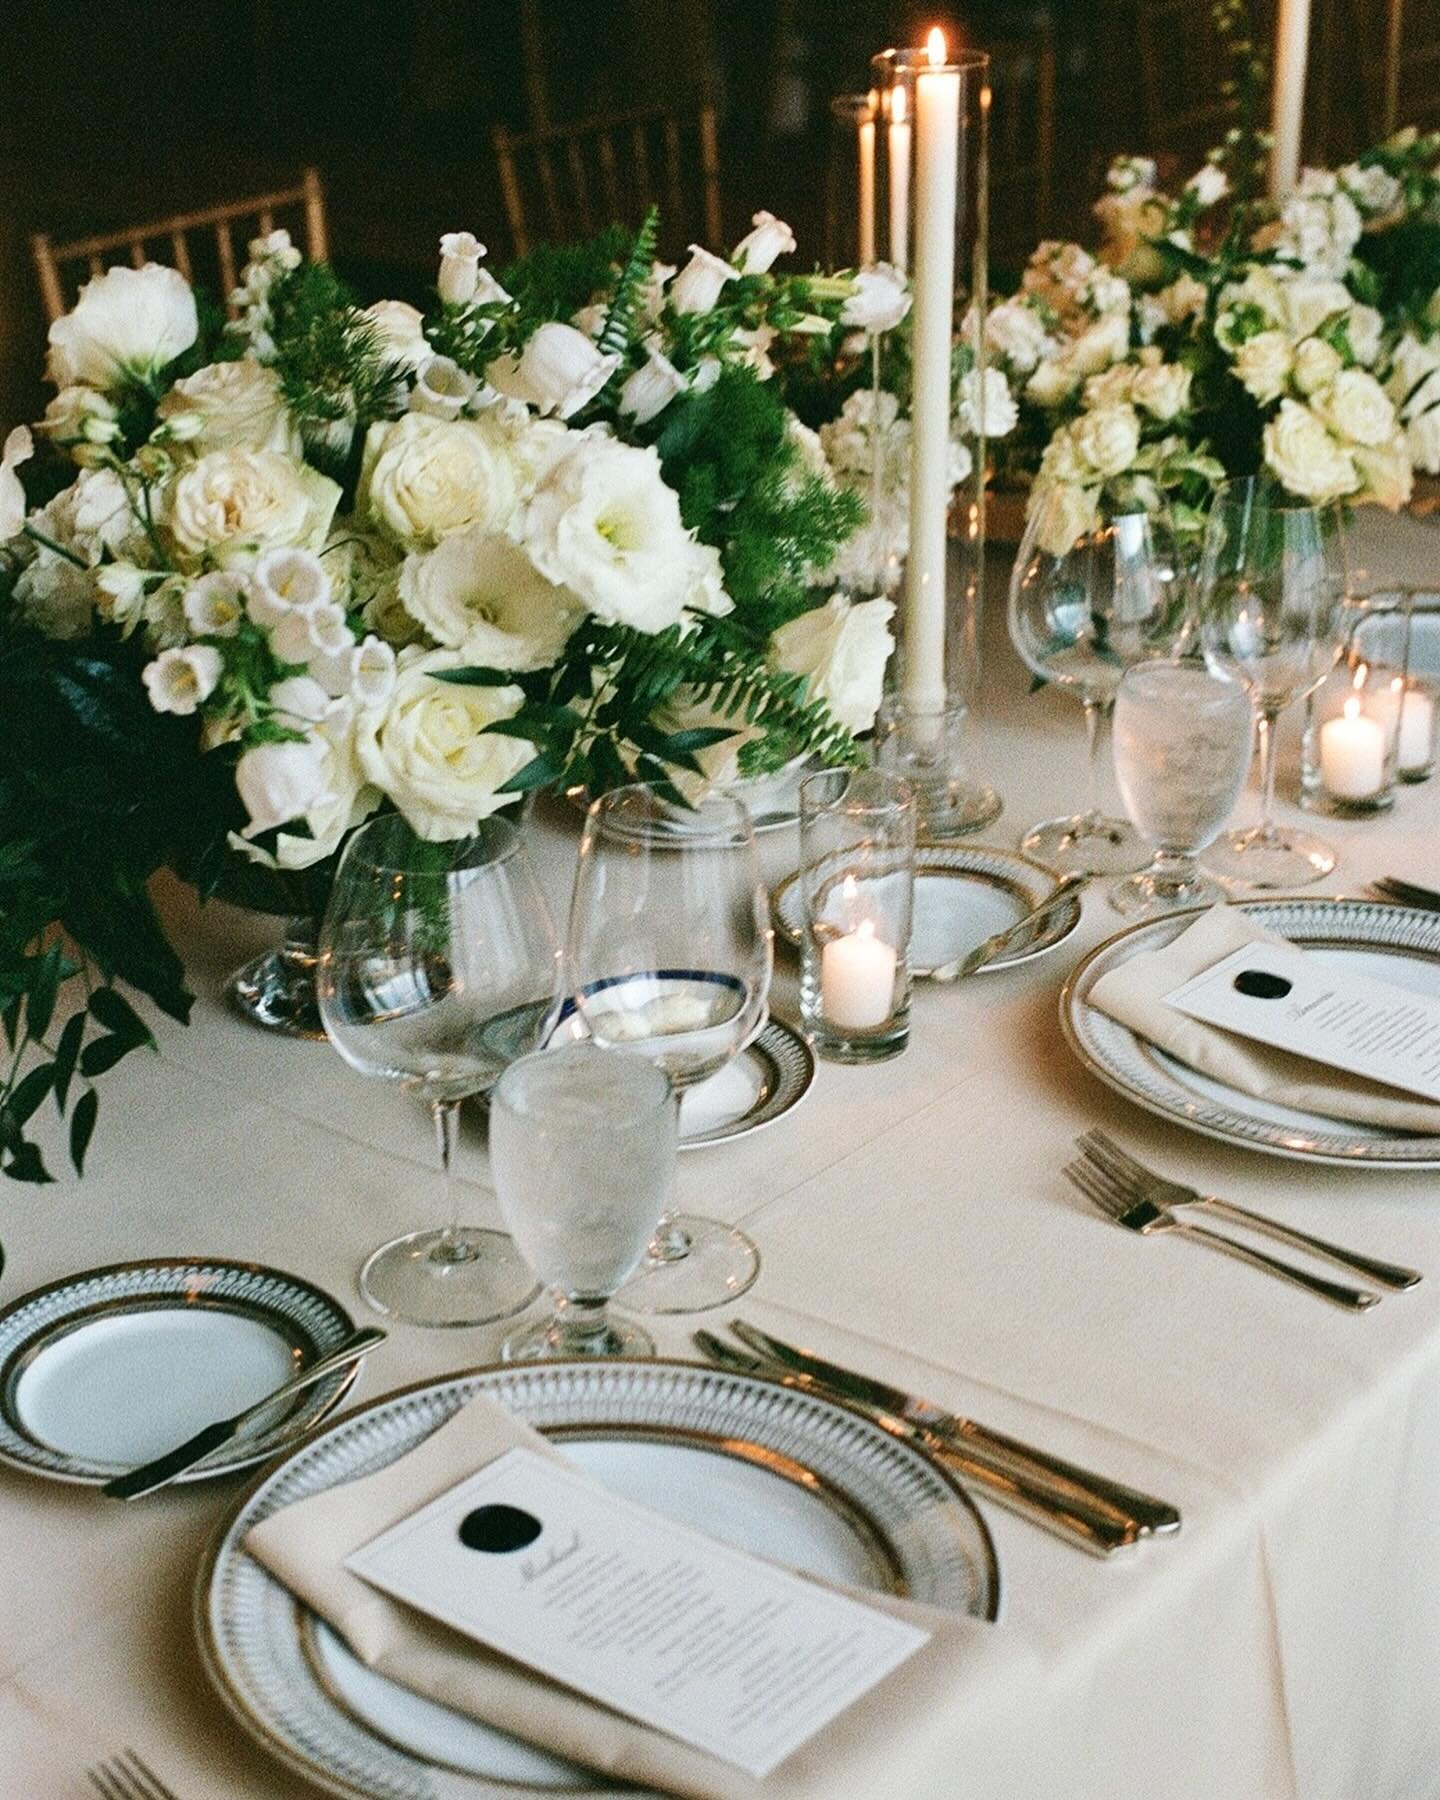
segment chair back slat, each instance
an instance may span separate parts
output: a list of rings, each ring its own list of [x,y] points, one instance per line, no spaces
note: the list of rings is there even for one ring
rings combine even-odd
[[[538,154],[538,165],[546,212],[549,235],[559,240],[567,235],[564,216],[549,147],[541,145]]]
[[[620,218],[622,209],[614,144],[608,129],[602,129],[598,137],[598,151],[607,213],[610,218]]]
[[[721,208],[717,127],[715,106],[708,102],[701,108],[699,123],[702,162],[706,239],[708,245],[719,246],[724,238]]]
[[[592,234],[596,229],[589,202],[589,188],[580,138],[572,137],[566,143],[567,161],[580,231],[587,236]]]
[[[130,242],[130,262],[132,267],[136,269],[143,268],[146,258],[144,240],[137,237]]]
[[[230,295],[237,285],[237,274],[231,223],[227,218],[216,222],[217,258],[221,276],[221,283],[227,307]]]
[[[183,233],[177,231],[171,234],[171,245],[174,265],[187,280],[193,280],[193,270],[187,241]]]
[[[678,218],[683,212],[680,166],[680,137],[678,123],[674,118],[667,117],[663,122],[663,135],[667,188],[667,206],[670,216]]]

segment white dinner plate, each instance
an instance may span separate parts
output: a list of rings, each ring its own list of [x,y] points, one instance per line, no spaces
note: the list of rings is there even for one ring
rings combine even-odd
[[[1054,871],[1017,853],[978,845],[944,845],[923,843],[917,848],[910,960],[912,974],[921,979],[940,966],[960,959],[992,936],[1006,930],[1044,902],[1059,882]],[[1013,950],[982,967],[981,974],[1014,967],[1059,946],[1076,929],[1082,913],[1078,893],[1040,922]],[[799,945],[803,930],[803,899],[797,870],[783,880],[772,893],[772,909],[777,932],[793,945]]]
[[[238,1720],[272,1753],[330,1794],[363,1800],[508,1800],[557,1793],[608,1796],[628,1791],[406,1690],[367,1669],[243,1548],[244,1537],[261,1519],[302,1498],[387,1466],[429,1435],[481,1390],[563,1445],[580,1466],[616,1491],[724,1540],[822,1578],[911,1597],[974,1617],[995,1617],[1000,1581],[988,1530],[952,1477],[923,1454],[849,1409],[767,1380],[688,1364],[616,1361],[491,1368],[402,1391],[348,1416],[302,1445],[242,1497],[204,1559],[196,1592],[197,1628],[206,1670]]]
[[[95,1485],[172,1449],[206,1425],[252,1405],[303,1367],[334,1351],[354,1330],[352,1319],[330,1296],[300,1279],[253,1265],[201,1258],[147,1261],[79,1273],[22,1297],[0,1313],[0,1461],[62,1481]],[[353,1383],[358,1364],[316,1385],[181,1475],[179,1481],[201,1480],[251,1465],[325,1416]]]
[[[746,1049],[710,1079],[685,1092],[681,1101],[679,1149],[686,1150],[728,1141],[769,1125],[798,1105],[810,1089],[816,1074],[815,1056],[805,1038],[789,1024],[771,1017]]]
[[[1164,947],[1200,916],[1201,908],[1128,927],[1098,947],[1072,974],[1060,998],[1060,1018],[1065,1037],[1080,1060],[1103,1081],[1144,1108],[1209,1136],[1283,1157],[1364,1167],[1410,1169],[1440,1167],[1440,1139],[1328,1118],[1244,1095],[1188,1067],[1092,1005],[1088,997],[1103,974],[1139,953]],[[1324,962],[1440,998],[1440,915],[1376,901],[1318,898],[1243,902],[1244,913]]]

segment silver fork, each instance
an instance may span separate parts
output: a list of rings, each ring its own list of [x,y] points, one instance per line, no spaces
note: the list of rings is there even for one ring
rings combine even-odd
[[[1365,1256],[1211,1194],[1201,1192],[1165,1178],[1130,1155],[1104,1132],[1094,1128],[1075,1141],[1087,1158],[1123,1182],[1127,1182],[1160,1206],[1171,1208],[1186,1205],[1202,1207],[1213,1214],[1242,1223],[1302,1250],[1307,1250],[1390,1289],[1403,1291],[1417,1285],[1423,1278],[1419,1271]]]
[[[1352,1312],[1364,1311],[1379,1303],[1381,1295],[1331,1282],[1246,1245],[1178,1217],[1085,1158],[1066,1165],[1063,1173],[1099,1210],[1121,1226],[1141,1234],[1172,1229],[1183,1232],[1221,1252],[1262,1269]]]
[[[93,1788],[106,1800],[179,1800],[173,1791],[132,1749],[128,1749],[89,1769],[86,1775]]]

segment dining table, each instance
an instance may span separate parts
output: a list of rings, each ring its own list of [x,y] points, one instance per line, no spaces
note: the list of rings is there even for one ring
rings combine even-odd
[[[1440,1172],[1329,1166],[1210,1140],[1142,1110],[1085,1071],[1065,1043],[1056,1010],[1062,985],[1081,957],[1122,927],[1100,880],[1087,887],[1079,928],[1048,956],[946,985],[917,983],[906,1052],[864,1067],[823,1062],[805,1102],[766,1129],[680,1157],[680,1207],[741,1225],[761,1252],[759,1282],[731,1311],[1177,1505],[1183,1528],[1106,1559],[1091,1557],[977,1496],[999,1554],[1000,1616],[977,1628],[940,1728],[893,1746],[895,1800],[1425,1800],[1440,1788]],[[157,1043],[108,1075],[85,1175],[0,1195],[1,1303],[78,1270],[149,1257],[226,1256],[292,1272],[328,1290],[365,1323],[356,1270],[376,1243],[434,1221],[440,1202],[429,1118],[410,1096],[349,1069],[328,1045],[264,1033],[225,1003],[225,976],[276,936],[277,922],[211,902],[162,877],[156,893],[197,997],[188,1028],[147,1011]],[[132,1745],[183,1800],[299,1800],[316,1790],[253,1743],[206,1681],[193,1626],[197,1570],[245,1477],[178,1485],[131,1505],[3,1466],[0,1493],[0,1797],[54,1800],[86,1793],[86,1766]],[[1095,1126],[1177,1179],[1427,1274],[1422,1284],[1359,1316],[1176,1238],[1127,1234],[1087,1205],[1061,1174],[1077,1134]],[[972,754],[1005,803],[984,841],[1011,847],[1035,820],[1075,810],[1083,785],[1081,709],[1063,692],[1035,691],[1004,636],[1005,553],[993,551]],[[1440,780],[1399,789],[1393,812],[1370,820],[1308,819],[1340,852],[1337,868],[1314,892],[1355,895],[1387,873],[1440,887]],[[509,1325],[450,1331],[394,1325],[343,1401],[361,1408],[388,1390],[492,1362]],[[1355,538],[1372,578],[1440,579],[1440,526],[1407,518],[1363,521]],[[526,832],[562,919],[578,841],[578,813],[562,798],[535,806]],[[458,1161],[470,1221],[499,1223],[486,1165],[483,1109],[469,1108]],[[724,1327],[723,1310],[647,1320],[663,1356],[695,1359],[695,1326]],[[1298,821],[1299,708],[1284,721],[1281,821]],[[798,1018],[795,956],[778,944],[771,1011]],[[759,839],[769,880],[796,866],[794,828]]]

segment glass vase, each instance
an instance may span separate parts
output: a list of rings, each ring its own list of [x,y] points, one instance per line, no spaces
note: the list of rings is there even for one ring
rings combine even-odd
[[[247,961],[228,978],[225,991],[241,1015],[262,1028],[296,1038],[323,1040],[326,1035],[319,1013],[315,985],[315,975],[318,956],[318,922],[310,915],[292,915],[285,920],[283,939],[278,946]]]

